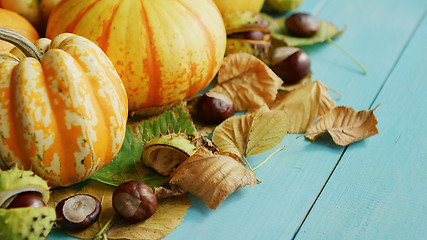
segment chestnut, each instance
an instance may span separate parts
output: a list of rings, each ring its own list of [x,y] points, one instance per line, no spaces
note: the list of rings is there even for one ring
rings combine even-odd
[[[149,218],[154,214],[157,209],[157,199],[152,189],[142,182],[132,180],[127,182],[120,184],[115,190],[112,197],[113,207],[117,213],[118,213],[125,219],[131,223],[135,223],[143,221]]]
[[[234,114],[234,105],[230,99],[225,95],[220,93],[212,92],[207,92],[199,98],[196,105],[197,115],[200,120],[204,123],[209,124],[218,124]]]
[[[83,230],[89,227],[98,220],[101,210],[101,205],[100,201],[96,198],[90,195],[86,194],[77,194],[59,202],[56,207],[57,220],[57,224],[63,228],[69,230]]]
[[[13,197],[13,199],[6,208],[9,209],[13,208],[32,207],[44,207],[46,206],[41,196],[38,192],[22,192]]]
[[[275,49],[272,55],[271,65],[271,69],[282,79],[284,83],[290,85],[295,84],[301,81],[310,71],[310,63],[311,63],[309,55],[303,50],[298,48],[286,47],[280,47]]]
[[[285,25],[287,29],[290,34],[299,37],[311,37],[315,35],[318,31],[320,26],[319,22],[316,17],[310,14],[304,13],[295,13],[288,17],[285,21]]]
[[[228,35],[228,38],[233,39],[238,39],[255,40],[264,40],[265,35],[264,32],[256,30],[251,31],[239,32],[233,33]]]

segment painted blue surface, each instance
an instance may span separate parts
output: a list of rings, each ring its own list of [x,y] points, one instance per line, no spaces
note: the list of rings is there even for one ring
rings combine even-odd
[[[425,136],[427,132],[427,98],[425,94],[427,90],[427,0],[402,0],[326,0],[322,1],[306,0],[299,10],[314,13],[320,18],[331,22],[340,27],[347,26],[347,30],[335,41],[356,57],[369,71],[365,76],[355,63],[331,44],[318,44],[305,48],[312,60],[313,79],[321,81],[343,94],[343,98],[331,93],[338,105],[350,106],[358,110],[368,109],[381,104],[376,112],[379,134],[363,141],[352,144],[347,148],[334,145],[327,136],[313,143],[290,133],[276,148],[285,145],[285,149],[277,154],[266,164],[256,171],[257,177],[263,182],[254,188],[246,187],[235,192],[215,211],[208,209],[200,199],[191,195],[192,204],[182,224],[165,239],[171,240],[180,239],[369,239],[427,239],[427,141]],[[254,167],[273,151],[249,158]],[[48,239],[72,239],[56,231]]]
[[[390,73],[383,88],[373,105],[382,104],[377,112],[378,120],[381,124],[380,135],[367,141],[367,146],[357,144],[351,145],[344,154],[332,176],[297,235],[297,239],[427,239],[427,142],[425,138],[427,131],[427,96],[427,76],[426,72],[427,62],[427,18],[425,14],[414,34]],[[425,12],[427,7],[419,9]]]

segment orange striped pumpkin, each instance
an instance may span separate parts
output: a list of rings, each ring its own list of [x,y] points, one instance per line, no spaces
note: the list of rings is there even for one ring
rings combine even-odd
[[[66,186],[85,180],[110,162],[120,149],[124,139],[126,123],[128,114],[127,98],[124,87],[114,67],[105,54],[97,45],[87,39],[71,34],[61,34],[51,41],[45,38],[36,42],[36,49],[32,51],[34,57],[25,57],[21,59],[10,53],[0,53],[0,132],[1,136],[0,147],[0,165],[1,169],[7,169],[16,164],[26,169],[31,169],[37,174],[49,182],[50,186]],[[36,60],[37,48],[43,51],[41,60]],[[1,28],[0,37],[5,32]]]
[[[133,110],[164,105],[193,96],[205,88],[216,74],[222,62],[224,56],[226,40],[225,28],[220,14],[215,4],[210,0],[64,0],[58,4],[51,14],[45,34],[50,38],[64,32],[70,32],[86,37],[99,45],[112,61],[123,81],[129,98],[129,109]]]
[[[16,31],[21,34],[33,43],[39,39],[39,34],[30,22],[23,17],[17,13],[6,9],[0,8],[0,27],[7,28]],[[14,46],[8,42],[0,40],[0,51],[4,51],[7,52],[11,50]]]
[[[42,34],[45,32],[46,28],[47,20],[51,11],[52,11],[55,6],[60,0],[0,0],[0,7],[13,11],[24,17],[26,19]]]

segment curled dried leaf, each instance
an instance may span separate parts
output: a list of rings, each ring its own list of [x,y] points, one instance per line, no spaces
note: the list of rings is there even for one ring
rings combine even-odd
[[[154,193],[157,199],[161,199],[175,196],[179,196],[185,194],[186,192],[185,190],[178,188],[180,187],[173,186],[171,189],[161,186],[157,187],[154,187]]]
[[[231,117],[223,122],[215,129],[212,139],[215,144],[221,152],[226,152],[235,154],[240,157],[244,157],[259,154],[270,150],[283,140],[287,132],[288,124],[288,117],[285,111],[272,111],[268,109],[269,108],[265,106],[252,113],[249,113],[244,115]]]
[[[333,108],[335,104],[328,92],[328,87],[320,81],[316,81],[305,85],[291,92],[279,92],[275,101],[269,106],[273,110],[282,110],[287,112],[289,117],[289,127],[288,132],[293,133],[297,133],[305,131],[310,124],[317,118],[326,114]]]
[[[248,170],[240,163],[229,156],[214,154],[204,147],[200,147],[195,154],[194,154],[175,169],[175,170],[171,175],[170,185],[177,185],[181,188],[201,198],[210,209],[217,209],[220,204],[232,193],[236,190],[247,185],[254,187],[256,184],[256,177],[253,171]]]
[[[326,133],[329,133],[335,143],[342,146],[350,145],[349,144],[372,136],[378,133],[376,125],[378,122],[374,114],[375,109],[371,110],[364,110],[358,112],[352,108],[346,107],[336,107],[330,112],[311,125],[306,131],[305,136],[309,139],[313,141],[320,136]]]
[[[276,97],[277,92],[283,82],[271,69],[260,60],[251,54],[245,53],[229,54],[224,60],[224,62],[219,71],[217,80],[218,84],[209,91],[221,93],[229,97],[234,104],[235,111],[241,111],[260,107],[267,104],[270,104]]]

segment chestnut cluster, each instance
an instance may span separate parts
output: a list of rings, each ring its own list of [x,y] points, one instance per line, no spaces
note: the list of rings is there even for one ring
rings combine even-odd
[[[272,54],[271,69],[283,80],[285,84],[291,85],[300,82],[310,71],[310,65],[311,63],[309,55],[303,50],[298,48],[293,48],[285,49],[288,47],[279,47],[274,50]],[[313,37],[318,32],[320,25],[318,20],[313,15],[305,13],[293,13],[290,17],[286,18],[285,23],[286,29],[289,34],[297,37],[308,38]]]
[[[113,203],[113,207],[118,214],[129,222],[134,223],[140,222],[146,220],[154,214],[157,208],[157,199],[152,189],[143,183],[138,181],[128,181],[118,186],[113,193],[112,201]],[[77,231],[86,229],[98,220],[101,212],[101,203],[96,197],[86,194],[76,194],[59,202],[56,207],[57,220],[56,221],[58,225],[67,230]],[[33,204],[39,204],[35,199]]]

